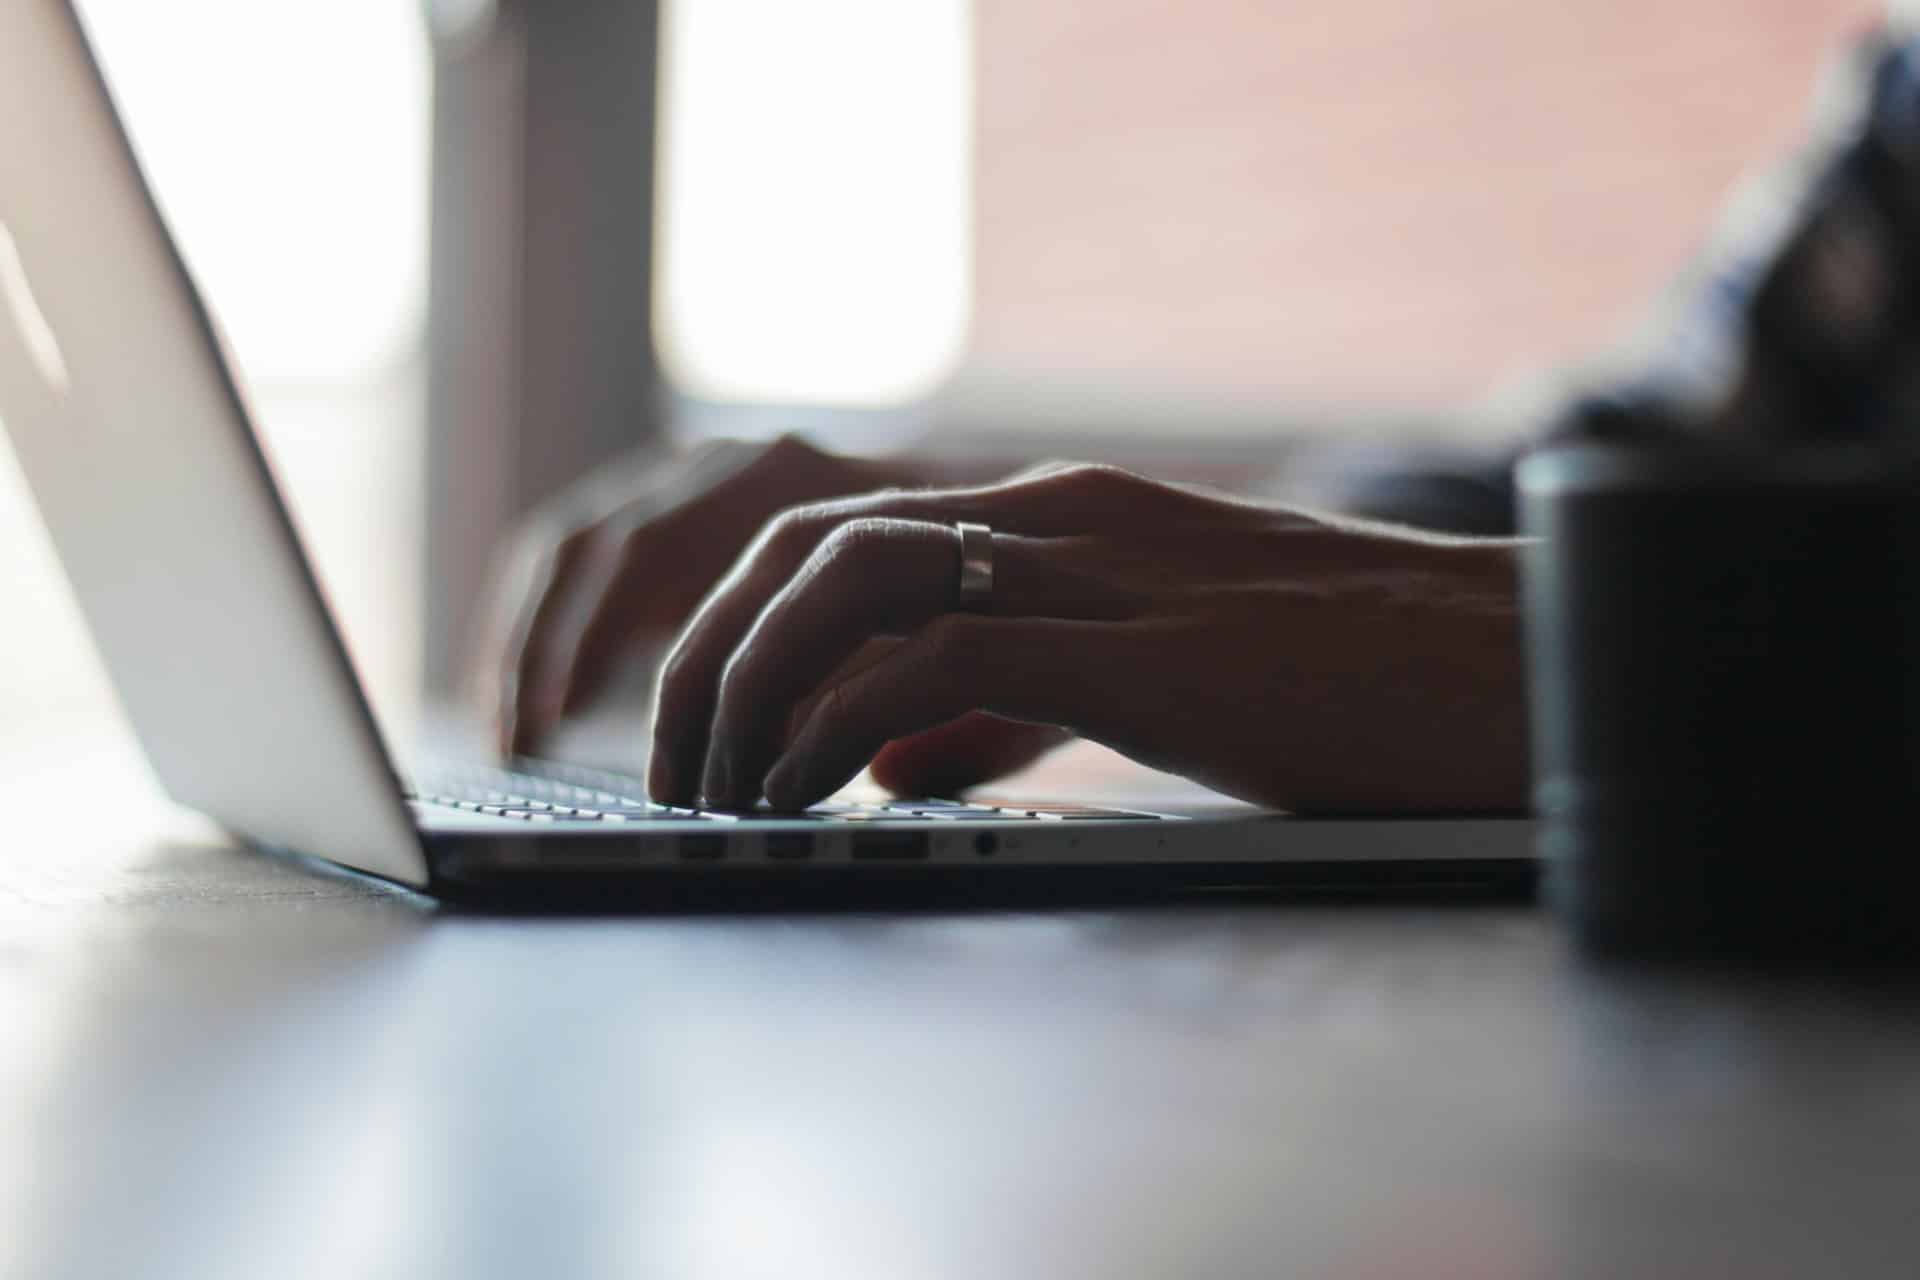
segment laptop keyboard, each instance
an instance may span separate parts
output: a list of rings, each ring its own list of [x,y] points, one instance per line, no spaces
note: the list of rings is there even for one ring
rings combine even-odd
[[[700,809],[665,805],[646,799],[638,782],[622,775],[573,766],[521,760],[512,769],[471,766],[422,772],[408,786],[408,798],[416,803],[536,824],[612,824],[696,821],[723,824],[758,818],[843,824],[910,821],[1027,822],[1152,819],[1158,814],[1076,805],[972,803],[939,799],[823,803],[796,814],[762,808],[748,811]]]

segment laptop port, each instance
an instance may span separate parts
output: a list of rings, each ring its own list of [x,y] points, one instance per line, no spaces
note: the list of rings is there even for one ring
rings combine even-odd
[[[867,830],[853,832],[850,855],[855,859],[870,860],[912,860],[926,857],[929,849],[928,833],[911,830]]]
[[[725,856],[728,837],[724,835],[682,835],[678,842],[678,853],[683,860],[719,860]]]
[[[765,854],[768,859],[791,860],[807,859],[812,855],[814,838],[811,832],[770,832],[765,837]]]

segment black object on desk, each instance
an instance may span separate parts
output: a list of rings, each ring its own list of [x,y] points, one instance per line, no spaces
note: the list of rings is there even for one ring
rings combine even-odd
[[[1536,789],[1550,894],[1589,953],[1822,966],[1830,962],[1911,961],[1920,956],[1920,903],[1914,894],[1920,784],[1920,493],[1915,468],[1864,448],[1766,450],[1702,439],[1630,444],[1579,443],[1541,451],[1520,464],[1523,530],[1539,540],[1524,555]]]

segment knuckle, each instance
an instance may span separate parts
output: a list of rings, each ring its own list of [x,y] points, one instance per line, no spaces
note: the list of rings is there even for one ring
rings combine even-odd
[[[894,537],[897,522],[881,517],[868,516],[842,520],[833,527],[820,542],[818,555],[823,565],[868,556],[887,544]]]
[[[804,504],[782,510],[769,520],[762,534],[762,545],[778,554],[797,558],[816,545],[830,524],[830,517],[816,504]]]
[[[856,545],[870,540],[883,539],[891,535],[897,522],[881,516],[862,516],[843,520],[836,525],[831,536],[839,545],[846,546]]]
[[[768,444],[762,456],[768,461],[778,463],[789,463],[798,458],[808,458],[820,455],[820,451],[803,435],[794,431],[785,431]]]
[[[617,546],[621,559],[630,560],[643,556],[651,549],[656,539],[658,527],[655,521],[640,513],[632,513],[627,516],[617,534],[612,540]],[[595,529],[593,541],[606,536],[605,529]]]
[[[1112,492],[1130,487],[1137,478],[1131,473],[1109,464],[1091,463],[1079,463],[1065,469],[1057,476],[1060,484],[1072,491],[1091,494]]]
[[[687,647],[683,642],[675,646],[662,662],[656,681],[656,703],[664,704],[676,701],[692,675],[691,660]]]
[[[598,522],[570,527],[562,531],[553,540],[553,550],[557,558],[570,558],[585,552],[599,540],[602,530]]]
[[[561,529],[545,523],[527,523],[516,527],[510,538],[506,555],[500,562],[499,572],[504,588],[535,599],[544,594],[554,580],[564,575],[572,561],[577,560],[585,551],[584,530],[576,528]]]
[[[1110,464],[1066,461],[1053,461],[1033,467],[1020,474],[1018,480],[1039,490],[1058,497],[1079,498],[1105,495],[1131,488],[1139,483],[1140,476]]]

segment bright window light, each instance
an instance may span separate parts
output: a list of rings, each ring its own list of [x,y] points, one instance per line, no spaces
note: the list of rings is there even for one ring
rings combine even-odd
[[[320,6],[250,0],[83,0],[81,10],[182,250],[214,306],[251,382],[353,377],[406,358],[418,344],[425,293],[430,60],[420,7],[405,0],[331,0]]]
[[[970,307],[971,44],[968,0],[670,0],[663,8],[657,323],[661,359],[682,390],[713,400],[875,406],[904,402],[928,393],[953,367],[965,339]]]

